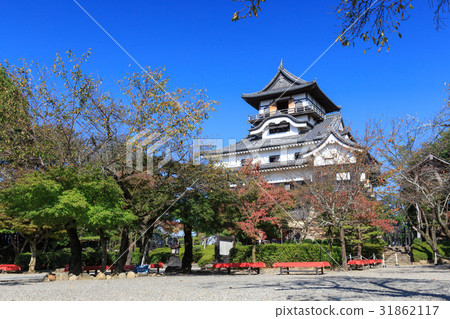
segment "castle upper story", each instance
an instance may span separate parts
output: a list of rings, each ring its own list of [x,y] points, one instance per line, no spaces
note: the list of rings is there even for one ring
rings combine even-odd
[[[248,94],[242,94],[242,98],[250,105],[259,112],[249,116],[248,121],[251,125],[249,131],[249,135],[253,135],[262,138],[274,138],[294,136],[308,131],[326,119],[327,114],[340,111],[340,107],[338,106],[325,95],[318,85],[316,81],[306,81],[294,75],[285,69],[281,61],[277,72],[271,80],[261,91]]]

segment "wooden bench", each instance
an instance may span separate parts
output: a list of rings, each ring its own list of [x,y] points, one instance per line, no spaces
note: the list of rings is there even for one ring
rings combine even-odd
[[[321,261],[323,262],[282,262],[274,263],[273,268],[280,268],[280,275],[284,274],[283,273],[283,269],[286,269],[286,273],[288,274],[291,272],[303,272],[300,270],[292,270],[289,268],[315,268],[316,275],[320,274],[319,273],[319,269],[321,269],[321,274],[325,273],[324,272],[324,267],[331,267],[330,263],[325,261],[325,262]]]
[[[252,270],[255,270],[257,274],[259,274],[261,268],[266,268],[266,267],[265,263],[261,262],[257,262],[253,263],[216,263],[212,265],[212,269],[216,269],[221,270],[219,269],[223,268],[227,269],[229,275],[231,273],[231,269],[238,269],[247,268],[248,272],[250,275]]]
[[[0,264],[0,272],[19,272],[21,271],[21,267],[14,264]]]

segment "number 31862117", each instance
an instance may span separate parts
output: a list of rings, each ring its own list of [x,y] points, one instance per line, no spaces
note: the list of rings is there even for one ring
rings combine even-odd
[[[380,315],[408,315],[412,316],[416,315],[421,316],[426,315],[424,316],[436,315],[437,312],[439,308],[439,306],[432,306],[428,305],[424,306],[421,305],[417,306],[392,306],[388,305],[390,306],[380,306]]]

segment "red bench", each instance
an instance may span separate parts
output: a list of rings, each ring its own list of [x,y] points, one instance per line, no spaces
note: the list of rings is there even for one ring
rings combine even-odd
[[[356,270],[358,267],[358,266],[362,266],[361,268],[363,269],[365,265],[371,267],[380,264],[382,264],[382,260],[378,259],[367,259],[365,260],[351,260],[346,264],[355,266]]]
[[[240,269],[245,268],[249,269],[248,270],[249,274],[251,274],[251,270],[255,270],[259,275],[261,267],[262,268],[266,268],[266,267],[265,263],[261,262],[257,262],[253,263],[216,263],[212,265],[212,269],[216,269],[221,270],[219,269],[223,268],[227,269],[229,275],[231,273],[231,269],[234,268]]]
[[[21,267],[13,264],[0,264],[0,271],[3,272],[14,272],[21,271]]]
[[[273,268],[280,268],[280,275],[283,274],[283,269],[285,268],[288,275],[291,272],[300,272],[300,270],[290,270],[290,268],[315,268],[316,274],[317,276],[319,273],[318,269],[321,269],[321,274],[325,273],[324,272],[324,267],[331,267],[331,265],[327,262],[321,261],[323,262],[282,262],[274,263]]]

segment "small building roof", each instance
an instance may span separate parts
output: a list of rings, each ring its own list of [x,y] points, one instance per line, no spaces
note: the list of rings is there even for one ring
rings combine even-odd
[[[244,94],[241,95],[246,102],[256,109],[259,109],[261,100],[276,99],[284,97],[288,97],[294,94],[303,93],[308,93],[312,95],[316,101],[318,101],[327,113],[339,111],[340,107],[333,103],[319,87],[315,80],[308,82],[294,75],[285,69],[281,61],[277,72],[268,84],[260,91],[254,93]]]

